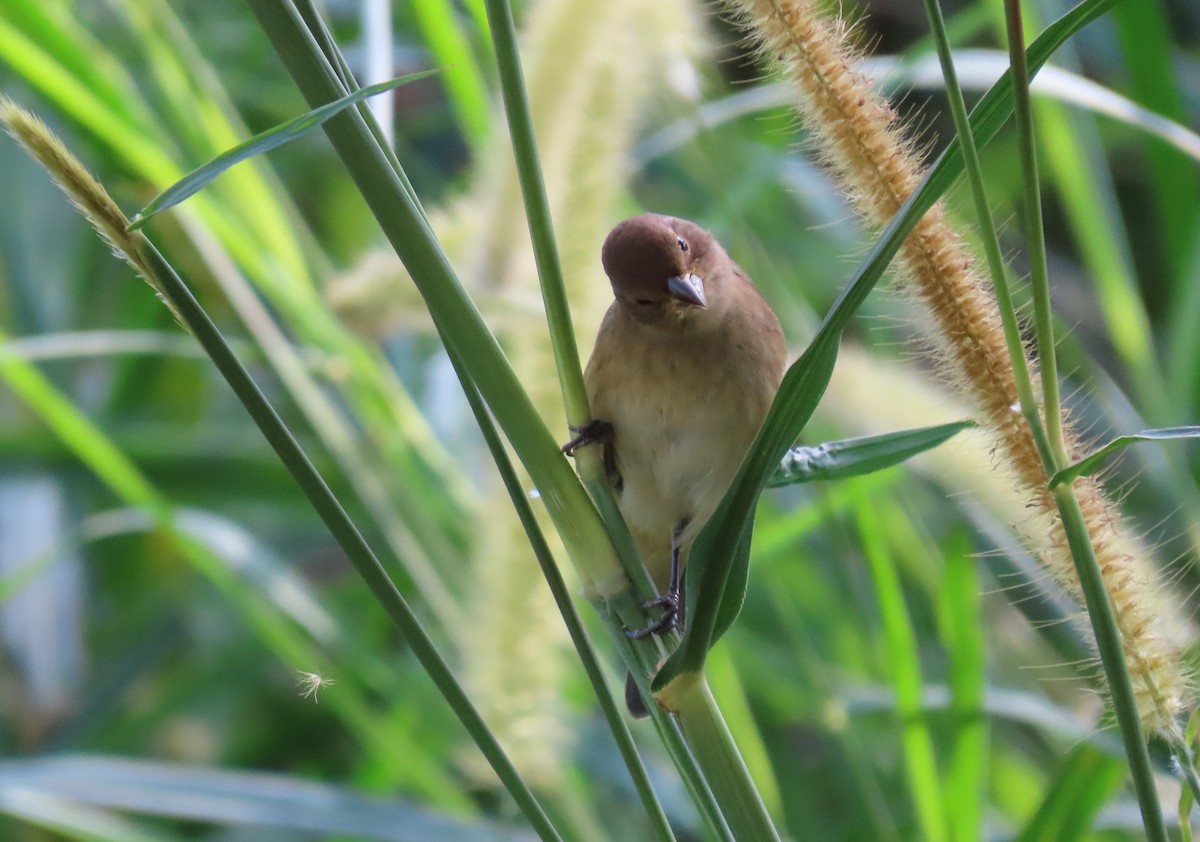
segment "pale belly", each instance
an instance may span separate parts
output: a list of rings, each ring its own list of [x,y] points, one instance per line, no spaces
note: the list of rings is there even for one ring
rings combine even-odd
[[[672,534],[682,523],[681,544],[687,548],[716,508],[737,471],[765,412],[766,400],[748,394],[746,385],[707,370],[709,376],[688,381],[702,384],[701,389],[681,392],[676,368],[650,389],[614,389],[596,409],[596,415],[613,423],[616,466],[623,480],[617,502],[655,579],[664,578],[668,566]]]

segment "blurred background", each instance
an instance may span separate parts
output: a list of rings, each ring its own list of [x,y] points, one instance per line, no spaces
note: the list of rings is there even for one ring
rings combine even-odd
[[[146,287],[98,239],[13,141],[0,143],[0,647],[0,836],[6,839],[526,839],[529,833],[478,753],[213,367]],[[1140,839],[1140,822],[1074,607],[1048,583],[1013,531],[1024,515],[983,442],[964,435],[913,463],[849,482],[769,492],[760,503],[747,608],[710,662],[713,688],[768,806],[790,836],[825,840]],[[322,135],[315,133],[233,170],[149,228],[322,469],[563,831],[578,840],[643,839],[646,821],[421,302]],[[696,0],[528,0],[515,8],[538,139],[582,355],[611,299],[598,249],[612,223],[645,209],[687,217],[712,230],[772,301],[797,356],[871,242],[818,164],[804,133],[737,25]],[[1200,419],[1200,8],[1186,0],[1127,0],[1060,50],[1035,102],[1064,387],[1079,426],[1090,439]],[[42,116],[93,169],[130,215],[193,167],[306,108],[245,5],[229,0],[0,0],[0,91]],[[481,1],[334,2],[323,9],[360,83],[439,66],[443,71],[373,100],[439,237],[555,435],[567,437]],[[802,441],[808,443],[967,418],[922,356],[922,321],[907,301],[881,287],[852,328],[827,398]],[[1200,520],[1196,449],[1174,442],[1129,451],[1107,475],[1162,578],[1169,612],[1190,640]],[[890,91],[930,157],[953,135],[920,1],[841,4],[874,55],[869,72]],[[970,99],[1006,67],[1000,2],[944,5]],[[1007,129],[983,153],[988,186],[1016,281],[1025,273],[1015,136]],[[700,822],[647,725],[634,728],[681,839],[705,838]],[[983,710],[948,710],[953,682],[982,686]],[[1068,9],[1056,0],[1026,5],[1031,35]],[[962,189],[947,198],[960,220],[972,217]],[[580,608],[597,641],[606,635],[588,605]]]

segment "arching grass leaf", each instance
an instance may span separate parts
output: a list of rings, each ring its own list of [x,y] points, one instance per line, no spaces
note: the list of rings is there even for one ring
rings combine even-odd
[[[1200,425],[1145,430],[1138,433],[1120,436],[1114,439],[1085,458],[1059,471],[1051,479],[1049,485],[1053,488],[1082,476],[1088,476],[1098,470],[1108,455],[1131,444],[1142,441],[1151,441],[1200,438]]]
[[[136,230],[144,226],[153,216],[182,202],[202,189],[231,167],[256,155],[271,151],[305,134],[351,106],[370,97],[397,87],[439,73],[437,68],[403,76],[358,89],[350,94],[265,131],[229,150],[188,174],[154,199],[130,220],[129,230]]]
[[[963,430],[974,426],[974,422],[969,420],[946,424],[823,443],[815,446],[797,446],[790,449],[767,481],[767,487],[777,487],[816,481],[841,479],[865,474],[891,467],[939,445]]]

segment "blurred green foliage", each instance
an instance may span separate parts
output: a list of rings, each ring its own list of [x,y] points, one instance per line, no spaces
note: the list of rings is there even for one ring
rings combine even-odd
[[[528,834],[446,708],[215,371],[7,137],[1,137],[0,354],[29,359],[170,506],[186,547],[84,467],[68,441],[0,385],[0,812],[3,838],[509,839]],[[838,483],[779,489],[760,504],[746,611],[713,656],[713,689],[780,828],[795,839],[1140,839],[1136,815],[1074,616],[1012,536],[1013,513],[982,459],[951,443],[933,459]],[[377,229],[326,142],[317,133],[231,173],[154,231],[318,463],[373,545],[381,548],[457,665],[490,630],[472,604],[480,534],[502,513],[485,493],[496,482],[436,340],[418,318],[380,335],[357,336],[338,319],[323,295],[381,244]],[[1095,438],[1200,418],[1200,164],[1142,130],[1047,98],[1038,102],[1052,278],[1072,411]],[[0,1],[0,88],[48,120],[131,213],[174,179],[243,139],[305,109],[242,3]],[[712,229],[773,302],[796,353],[868,244],[781,106],[696,129],[699,106],[741,95],[762,72],[731,24],[710,17],[711,50],[690,60],[697,84],[639,115],[614,218],[644,208],[693,218]],[[394,75],[445,64],[448,50],[467,71],[425,79],[394,92],[396,149],[426,209],[445,209],[471,193],[500,124],[494,104],[481,112],[475,83],[496,99],[492,60],[476,3],[438,5],[448,17],[417,19],[424,0],[394,9]],[[521,740],[553,734],[553,764],[538,793],[572,840],[642,839],[646,823],[582,676],[556,632],[523,645],[499,670],[504,683],[525,689],[543,660],[569,664],[553,674],[555,704],[544,724],[523,714]],[[1054,62],[1187,126],[1200,126],[1200,12],[1185,0],[1132,0],[1078,37]],[[914,350],[918,329],[904,302],[877,293],[851,331],[852,345],[805,443],[960,419]],[[1159,560],[1186,617],[1197,584],[1200,506],[1194,452],[1178,442],[1132,448],[1107,477]],[[928,54],[920,3],[866,5],[862,33],[888,54]],[[699,822],[650,732],[636,732],[680,838],[705,838]],[[990,193],[1001,221],[1016,214],[1017,159],[1009,132],[983,152]],[[990,3],[946,8],[962,46],[995,47],[1003,19]],[[933,149],[952,133],[939,92],[913,91],[901,103]],[[351,62],[362,60],[356,6],[335,1],[329,19]],[[498,322],[528,306],[528,289],[499,289],[484,314]],[[979,710],[952,709],[949,686],[978,686]],[[336,682],[303,699],[298,672],[319,672]],[[1064,11],[1050,0],[1030,8],[1031,31]],[[1023,271],[1018,224],[1002,231],[1017,273]],[[651,141],[681,121],[691,128],[669,149]],[[236,769],[282,773],[271,780],[228,778]],[[966,195],[949,200],[968,219]],[[1162,766],[1164,793],[1179,787]]]

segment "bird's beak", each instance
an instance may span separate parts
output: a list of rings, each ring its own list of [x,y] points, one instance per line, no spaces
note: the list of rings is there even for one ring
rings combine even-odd
[[[703,280],[699,276],[692,274],[683,275],[669,278],[667,284],[668,291],[672,298],[685,305],[698,307],[702,309],[706,308],[707,302],[704,290]]]

